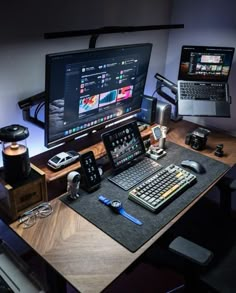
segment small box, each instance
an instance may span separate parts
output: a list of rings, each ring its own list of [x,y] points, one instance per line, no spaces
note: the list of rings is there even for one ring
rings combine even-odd
[[[0,213],[8,219],[12,220],[16,220],[21,214],[35,206],[43,202],[48,201],[45,173],[31,163],[31,172],[28,178],[25,179],[11,185],[6,182],[4,176],[4,169],[0,169]]]
[[[138,120],[145,123],[152,125],[155,121],[156,109],[157,99],[153,97],[147,96],[143,96],[142,104],[141,106],[141,110],[137,115]]]

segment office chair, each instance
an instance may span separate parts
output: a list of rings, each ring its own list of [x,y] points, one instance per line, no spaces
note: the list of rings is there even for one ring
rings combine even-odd
[[[218,207],[206,198],[202,198],[194,207],[169,230],[163,235],[160,239],[145,255],[147,261],[153,265],[170,268],[183,276],[185,281],[183,286],[172,290],[171,292],[204,293],[216,292],[225,293],[236,292],[236,220],[231,214],[231,197],[236,188],[236,179],[228,177],[223,177],[217,185],[220,192],[220,201]]]
[[[178,236],[171,241],[169,245],[169,251],[174,254],[176,254],[177,260],[177,266],[184,275],[186,283],[185,282],[184,292],[217,292],[224,293],[236,292],[236,222],[231,215],[231,197],[234,191],[236,191],[236,179],[228,177],[223,177],[217,185],[220,192],[220,210],[218,214],[221,223],[221,227],[219,227],[218,244],[212,244],[213,241],[217,241],[217,239],[210,241],[210,250],[196,243],[200,241],[198,238],[195,243],[185,238]],[[213,237],[210,229],[208,237]]]

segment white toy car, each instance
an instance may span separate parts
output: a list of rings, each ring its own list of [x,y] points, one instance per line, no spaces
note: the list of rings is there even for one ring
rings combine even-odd
[[[57,170],[65,167],[74,162],[78,160],[80,156],[78,152],[71,150],[72,151],[63,152],[59,153],[48,160],[47,165],[48,163],[48,166],[55,170]]]

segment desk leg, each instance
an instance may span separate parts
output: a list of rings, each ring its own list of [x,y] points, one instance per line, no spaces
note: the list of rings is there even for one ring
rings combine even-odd
[[[217,184],[218,187],[220,191],[220,204],[222,211],[226,217],[230,217],[231,213],[231,193],[236,190],[235,181],[236,183],[235,179],[230,178],[226,177],[223,177]]]
[[[50,293],[58,292],[62,293],[66,293],[67,291],[67,283],[65,279],[50,266],[47,263],[46,266],[46,274],[47,282],[49,290]]]

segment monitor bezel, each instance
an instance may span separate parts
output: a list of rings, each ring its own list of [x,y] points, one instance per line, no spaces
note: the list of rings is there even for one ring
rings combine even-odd
[[[144,92],[148,71],[151,56],[152,48],[152,43],[140,43],[138,44],[124,45],[105,47],[96,48],[63,52],[48,54],[46,56],[46,63],[45,92],[45,134],[44,143],[47,148],[55,147],[60,145],[74,140],[81,137],[87,133],[95,132],[105,128],[107,125],[111,125],[117,122],[122,119],[132,116],[141,111],[141,107],[142,99]],[[50,129],[49,113],[50,97],[49,99],[50,91],[50,62],[51,58],[59,58],[63,56],[68,56],[72,54],[95,54],[100,51],[101,52],[111,51],[113,50],[115,51],[132,48],[131,49],[139,48],[142,47],[146,47],[148,51],[149,56],[147,64],[146,73],[144,82],[143,91],[141,97],[139,97],[140,102],[137,108],[127,113],[122,113],[122,115],[111,119],[90,127],[67,136],[64,136],[54,140],[50,139],[49,133]]]

